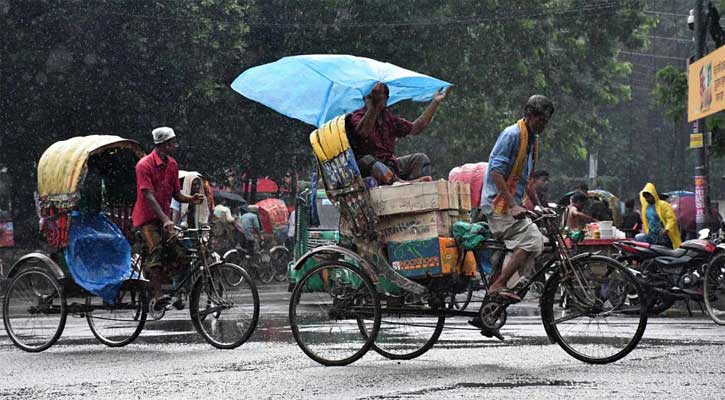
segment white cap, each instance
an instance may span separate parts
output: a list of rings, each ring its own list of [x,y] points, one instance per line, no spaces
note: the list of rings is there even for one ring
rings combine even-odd
[[[175,137],[175,133],[173,129],[169,127],[160,127],[153,130],[152,132],[154,144],[160,144]]]

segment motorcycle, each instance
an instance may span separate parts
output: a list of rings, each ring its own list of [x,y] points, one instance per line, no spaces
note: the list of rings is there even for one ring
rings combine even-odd
[[[672,307],[677,300],[684,300],[690,313],[689,302],[694,300],[701,308],[704,300],[703,283],[708,264],[717,252],[718,245],[721,241],[720,234],[711,236],[709,229],[703,229],[699,234],[699,238],[683,242],[678,249],[671,249],[667,247],[631,240],[626,240],[613,243],[620,253],[614,258],[630,267],[647,294],[648,312],[652,314],[659,314]]]

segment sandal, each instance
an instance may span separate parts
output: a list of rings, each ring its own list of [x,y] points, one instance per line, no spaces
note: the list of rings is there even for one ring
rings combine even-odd
[[[514,303],[519,302],[523,299],[513,291],[507,288],[502,288],[490,292],[490,297],[497,297],[504,300],[508,303]]]

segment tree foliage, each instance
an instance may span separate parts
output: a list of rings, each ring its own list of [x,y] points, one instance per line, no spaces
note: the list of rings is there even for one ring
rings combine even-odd
[[[542,166],[559,175],[582,176],[588,151],[603,146],[616,129],[608,111],[632,95],[625,81],[632,66],[619,60],[619,48],[643,45],[650,24],[639,1],[521,0],[506,2],[495,0],[408,0],[392,1],[314,0],[213,0],[138,2],[119,0],[66,1],[46,0],[0,0],[0,18],[7,29],[2,30],[0,77],[5,95],[0,100],[4,122],[0,127],[1,164],[8,167],[13,183],[15,212],[21,234],[32,232],[32,196],[35,185],[35,164],[43,150],[55,141],[78,135],[117,134],[137,140],[150,150],[150,129],[160,125],[173,126],[182,144],[178,157],[181,168],[199,170],[221,181],[231,172],[279,176],[289,170],[305,171],[309,152],[306,140],[311,127],[280,115],[233,92],[228,86],[237,74],[247,68],[294,54],[331,53],[352,54],[386,61],[455,83],[455,91],[437,113],[435,121],[423,135],[401,141],[397,153],[424,151],[431,155],[437,176],[445,176],[452,166],[486,159],[499,132],[520,117],[523,104],[532,93],[543,93],[553,98],[558,109],[543,139]],[[396,111],[413,120],[422,110],[423,104],[406,103],[396,106]]]

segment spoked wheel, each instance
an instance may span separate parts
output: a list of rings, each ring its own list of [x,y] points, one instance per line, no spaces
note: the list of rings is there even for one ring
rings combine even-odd
[[[479,279],[471,279],[466,291],[461,293],[453,294],[446,299],[446,306],[450,309],[460,311],[464,311],[471,304],[480,305],[483,301],[486,295],[486,285]]]
[[[285,249],[280,249],[271,254],[271,263],[272,269],[274,273],[274,279],[279,282],[283,282],[287,281],[287,267],[290,260],[289,251]]]
[[[597,255],[571,261],[575,270],[580,271],[577,277],[572,274],[563,275],[563,268],[547,281],[541,301],[543,324],[548,334],[570,355],[584,362],[599,364],[614,362],[624,357],[636,347],[644,332],[647,322],[646,302],[631,301],[632,298],[640,299],[644,298],[642,289],[632,274],[616,261],[608,257]]]
[[[233,349],[245,343],[255,330],[259,316],[259,298],[256,286],[247,272],[242,268],[233,264],[224,263],[211,266],[208,271],[201,274],[194,283],[191,291],[190,302],[190,309],[191,319],[195,327],[205,340],[215,347],[222,349]]]
[[[67,316],[66,303],[57,280],[42,268],[30,268],[22,271],[12,279],[8,287],[3,304],[3,319],[5,328],[11,340],[22,350],[30,352],[40,352],[49,348],[56,342],[61,335],[65,326]]]
[[[374,344],[371,348],[388,359],[405,360],[413,359],[428,351],[437,341],[444,327],[445,321],[445,313],[433,310],[420,295],[410,294],[402,298],[394,297],[386,299],[381,306],[381,324]],[[362,333],[367,325],[360,319],[359,324]]]
[[[91,295],[86,297],[86,318],[93,335],[102,343],[110,347],[122,347],[133,342],[138,337],[144,326],[147,319],[148,304],[144,290],[135,290],[121,289],[115,304],[105,304],[101,298]]]
[[[361,358],[372,346],[377,336],[381,321],[380,302],[374,287],[368,276],[351,264],[341,261],[326,261],[305,273],[296,285],[291,297],[289,315],[292,332],[296,341],[305,354],[319,363],[330,366],[347,365]]]
[[[704,281],[704,300],[706,309],[709,315],[714,322],[720,325],[725,325],[725,255],[721,254],[713,258],[707,268]]]
[[[274,280],[275,276],[275,272],[272,265],[271,261],[271,257],[269,253],[265,250],[256,255],[254,258],[254,262],[259,280],[266,284],[270,283]]]

